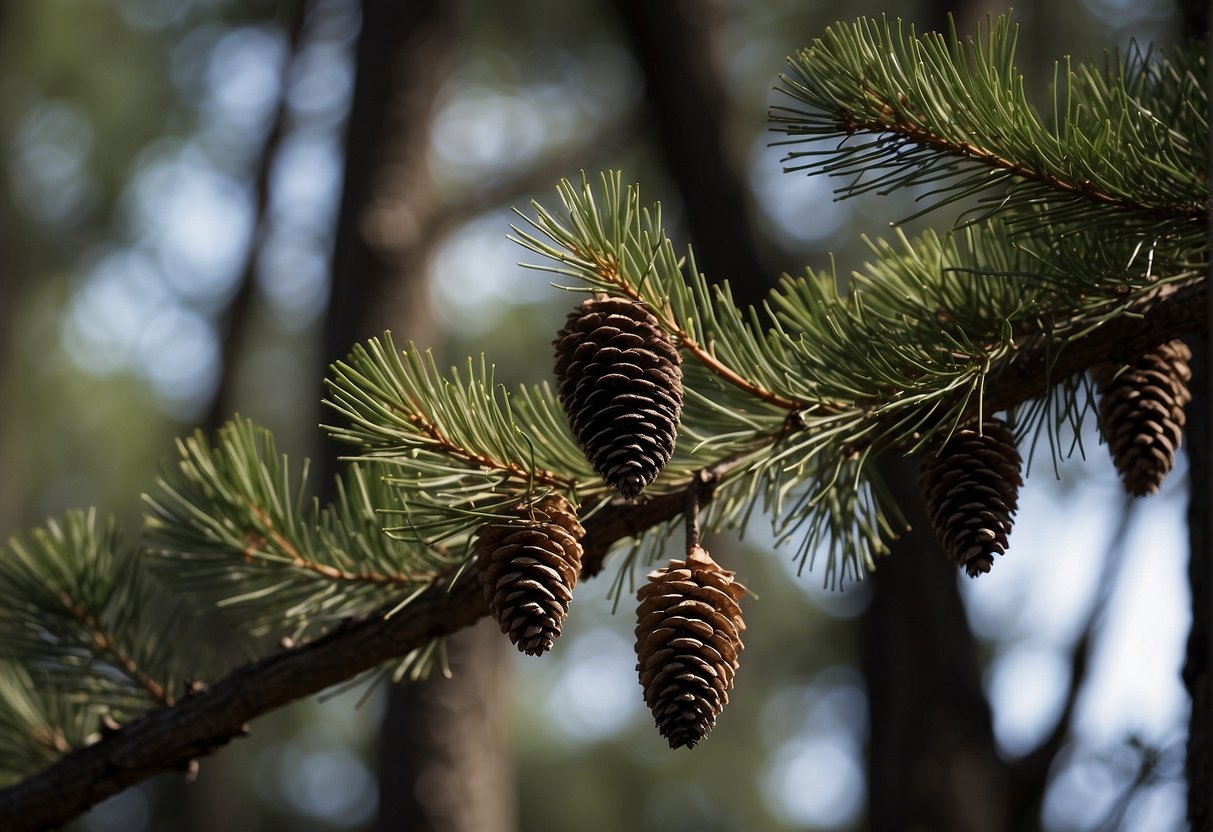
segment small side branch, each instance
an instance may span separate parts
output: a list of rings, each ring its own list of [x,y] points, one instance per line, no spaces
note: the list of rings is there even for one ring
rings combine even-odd
[[[551,471],[541,470],[529,471],[516,463],[508,462],[470,451],[455,442],[417,410],[405,411],[401,408],[403,415],[411,422],[448,456],[465,460],[482,469],[503,472],[510,476],[525,482],[539,482],[553,487],[570,490],[576,485],[575,481],[561,477]]]
[[[163,684],[141,669],[131,655],[122,649],[116,638],[85,608],[71,599],[66,593],[61,593],[60,599],[70,616],[86,629],[89,634],[93,648],[110,657],[113,665],[146,692],[159,705],[171,706],[175,703],[172,694],[166,690]]]
[[[325,636],[242,667],[202,692],[145,715],[88,747],[75,750],[41,772],[0,793],[0,829],[16,832],[57,826],[131,785],[209,754],[248,731],[247,723],[255,717],[348,679],[474,623],[488,611],[472,573],[466,571],[453,585],[437,582],[387,620],[383,610],[357,619]],[[1202,277],[1131,309],[1056,355],[1045,342],[1025,344],[1000,375],[991,377],[986,390],[986,410],[1001,410],[1040,395],[1052,383],[1113,355],[1140,349],[1193,332],[1205,332],[1206,285]],[[700,509],[730,472],[764,450],[766,444],[718,461],[675,490],[633,503],[616,499],[587,516],[583,576],[600,572],[603,558],[614,543],[677,517],[688,509],[688,489],[695,489]]]
[[[1209,211],[1197,204],[1182,203],[1164,204],[1147,204],[1136,201],[1125,195],[1101,191],[1088,181],[1076,182],[1069,181],[1047,171],[1028,166],[971,143],[938,135],[911,121],[859,118],[849,112],[843,112],[836,118],[839,132],[847,134],[866,133],[876,136],[897,136],[902,143],[930,149],[944,155],[962,158],[1024,180],[1040,183],[1058,192],[1087,200],[1098,205],[1165,218],[1179,217],[1195,225],[1208,225]],[[892,113],[894,102],[887,102],[883,105]]]

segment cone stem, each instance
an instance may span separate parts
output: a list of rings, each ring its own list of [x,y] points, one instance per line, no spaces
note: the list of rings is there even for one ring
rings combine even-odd
[[[686,487],[684,516],[686,532],[686,551],[688,555],[700,545],[701,532],[699,515],[702,496],[708,494],[719,478],[716,473],[708,469],[699,469]]]

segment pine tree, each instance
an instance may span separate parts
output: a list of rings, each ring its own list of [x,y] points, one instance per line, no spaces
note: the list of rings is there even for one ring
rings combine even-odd
[[[915,188],[928,210],[964,208],[956,227],[869,241],[870,261],[847,276],[828,270],[785,277],[761,310],[740,310],[726,285],[714,289],[665,233],[660,211],[616,173],[559,184],[560,207],[523,211],[512,238],[571,291],[610,297],[645,326],[644,333],[586,331],[584,340],[599,352],[662,354],[657,370],[629,362],[618,385],[652,404],[654,419],[631,426],[655,441],[631,442],[614,421],[595,423],[593,393],[559,393],[548,380],[507,392],[483,356],[443,373],[424,350],[381,336],[356,346],[328,377],[329,433],[348,444],[353,461],[329,506],[308,500],[307,469],[280,456],[270,435],[245,420],[182,440],[146,505],[145,535],[125,546],[111,523],[92,512],[73,513],[11,540],[0,561],[0,773],[13,786],[0,792],[0,816],[25,829],[57,823],[157,771],[186,765],[242,733],[248,720],[293,699],[371,671],[397,680],[426,673],[441,659],[441,638],[500,607],[513,625],[515,590],[553,621],[532,651],[547,650],[565,612],[576,609],[574,550],[584,579],[600,572],[609,550],[623,576],[653,561],[678,521],[716,531],[769,520],[779,542],[794,542],[801,562],[819,561],[829,584],[863,577],[905,525],[881,486],[874,462],[883,454],[939,456],[960,444],[967,459],[983,459],[992,423],[998,478],[951,477],[942,462],[924,462],[945,539],[964,521],[956,560],[974,576],[988,570],[992,552],[969,553],[975,541],[992,539],[1012,557],[1016,436],[1025,454],[1034,437],[1078,430],[1093,413],[1085,371],[1099,365],[1131,366],[1163,344],[1204,329],[1208,259],[1207,61],[1201,43],[1170,52],[1113,54],[1102,63],[1061,64],[1047,106],[1030,105],[1014,60],[1016,29],[1004,16],[964,41],[954,33],[921,35],[887,19],[837,24],[790,60],[771,119],[787,145],[786,169],[843,176],[840,196]],[[691,732],[658,715],[673,744],[693,745],[714,722],[738,665],[740,610],[720,566],[696,588],[674,578],[690,549],[656,580],[698,606],[689,618],[660,607],[661,625],[695,657],[693,679],[667,666],[662,637],[641,633],[645,690],[654,706],[695,724]],[[185,614],[172,614],[165,590],[194,609],[216,607],[245,633],[278,637],[282,650],[237,670],[206,654]],[[597,437],[603,430],[645,459],[643,478],[618,489]],[[540,556],[498,538],[521,524],[534,545],[559,536]],[[508,553],[487,602],[482,577]],[[980,513],[991,493],[998,499],[991,528]],[[1126,427],[1104,423],[1115,453]],[[572,427],[560,396],[574,399]],[[1168,387],[1168,405],[1187,399]],[[593,384],[615,390],[608,373]]]

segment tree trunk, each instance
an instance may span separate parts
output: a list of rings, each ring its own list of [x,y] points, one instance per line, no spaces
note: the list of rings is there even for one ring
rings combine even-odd
[[[1210,474],[1213,469],[1213,443],[1209,435],[1213,420],[1210,408],[1210,393],[1213,388],[1213,363],[1210,359],[1208,335],[1188,341],[1193,350],[1191,390],[1193,397],[1188,407],[1185,438],[1189,471],[1189,502],[1188,525],[1190,546],[1189,575],[1192,617],[1182,678],[1191,700],[1185,768],[1188,790],[1188,819],[1192,832],[1210,832],[1213,828],[1213,621],[1213,531],[1210,527],[1213,508]],[[1178,0],[1181,37],[1199,38],[1208,36],[1210,29],[1210,7],[1207,0]],[[1213,332],[1213,296],[1209,296],[1207,319]],[[1213,164],[1213,137],[1211,133],[1206,150],[1206,158]],[[1206,85],[1213,88],[1213,65],[1206,69]],[[1205,277],[1213,279],[1213,268],[1208,268]],[[1213,238],[1212,221],[1208,230]]]
[[[1192,340],[1193,351],[1191,388],[1193,399],[1189,406],[1186,436],[1189,477],[1189,506],[1188,521],[1190,545],[1189,575],[1192,617],[1183,676],[1191,701],[1186,767],[1188,786],[1188,819],[1193,832],[1206,832],[1213,829],[1213,712],[1213,636],[1210,619],[1213,608],[1213,538],[1210,533],[1210,518],[1213,514],[1213,493],[1210,489],[1210,472],[1213,468],[1213,447],[1208,432],[1213,416],[1209,409],[1212,367],[1209,359],[1207,338]]]
[[[487,619],[447,640],[452,679],[435,673],[430,679],[392,689],[380,736],[380,830],[457,830],[461,832],[509,832],[517,827],[516,774],[507,715],[512,705],[508,655],[502,648],[504,640],[495,622]]]
[[[868,823],[871,829],[908,829],[992,832],[1010,829],[1009,777],[995,750],[990,709],[981,688],[976,653],[957,585],[957,568],[938,550],[916,483],[915,466],[909,460],[890,458],[881,468],[894,500],[905,510],[914,529],[894,544],[892,554],[881,560],[871,578],[875,590],[864,621],[864,666],[868,689],[870,726]]]
[[[402,3],[392,0],[363,0],[354,94],[346,140],[345,179],[334,248],[332,289],[325,329],[325,361],[344,358],[355,343],[390,328],[420,342],[433,343],[437,332],[428,313],[428,269],[436,240],[423,232],[436,202],[428,167],[429,128],[453,66],[458,4],[436,0]],[[380,829],[505,832],[515,825],[512,749],[508,739],[508,671],[499,634],[475,627],[446,641],[455,678],[392,686],[379,738]],[[345,449],[330,442],[325,458],[330,466]]]
[[[729,146],[729,101],[716,61],[716,32],[721,9],[719,2],[616,0],[615,4],[644,73],[649,114],[656,125],[658,144],[664,163],[680,190],[698,265],[713,282],[730,281],[735,299],[741,307],[760,304],[774,284],[774,272],[766,267],[750,217],[748,192],[736,154]]]

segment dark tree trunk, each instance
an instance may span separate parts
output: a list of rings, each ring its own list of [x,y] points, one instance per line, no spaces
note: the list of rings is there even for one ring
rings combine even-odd
[[[923,509],[914,466],[909,460],[890,458],[881,468],[894,500],[905,510],[913,529],[894,544],[892,553],[880,561],[872,577],[874,592],[864,623],[864,663],[870,711],[868,826],[873,829],[938,829],[992,832],[1010,829],[1009,775],[995,750],[990,709],[982,690],[974,644],[957,586],[957,568],[940,552]]]
[[[436,332],[427,309],[428,268],[436,239],[425,232],[436,201],[426,158],[430,126],[453,66],[459,4],[437,0],[403,3],[393,0],[362,0],[362,26],[356,55],[356,82],[346,140],[345,180],[334,248],[332,293],[326,321],[324,351],[326,362],[345,357],[354,344],[389,328],[421,343],[434,343]],[[447,640],[454,677],[391,687],[380,737],[380,829],[457,832],[508,832],[515,824],[512,754],[508,737],[508,675],[500,635],[474,627]],[[331,443],[324,458],[331,466],[344,449]]]
[[[354,344],[387,328],[406,328],[419,339],[428,334],[416,331],[430,325],[425,302],[425,272],[430,250],[429,240],[419,240],[405,227],[390,228],[392,218],[407,215],[410,209],[426,210],[433,198],[426,160],[429,125],[453,65],[457,4],[435,0],[401,3],[396,0],[362,0],[362,26],[356,54],[356,80],[346,136],[344,181],[335,237],[332,270],[333,277],[324,335],[324,360],[344,359]]]
[[[728,280],[741,307],[760,304],[774,282],[772,270],[766,267],[751,220],[748,193],[736,153],[729,146],[729,100],[716,62],[716,31],[721,8],[717,2],[678,0],[616,0],[616,6],[644,73],[649,113],[654,121],[663,162],[680,190],[698,265],[713,282]]]
[[[1213,447],[1208,432],[1213,418],[1209,408],[1212,368],[1209,359],[1207,338],[1193,339],[1192,384],[1193,399],[1188,408],[1188,428],[1186,434],[1190,497],[1188,519],[1190,546],[1189,574],[1192,616],[1183,676],[1191,701],[1186,768],[1188,784],[1188,817],[1191,830],[1202,832],[1213,829],[1213,709],[1213,636],[1210,619],[1213,608],[1213,540],[1210,535],[1210,519],[1213,515],[1213,493],[1210,489],[1210,472],[1213,468]]]
[[[512,705],[507,652],[501,649],[504,639],[494,621],[484,620],[448,640],[448,653],[453,677],[448,679],[436,674],[428,680],[393,689],[380,736],[380,831],[409,830],[455,830],[459,832],[509,832],[517,827],[516,776],[508,719],[504,718]]]
[[[1213,494],[1210,477],[1213,466],[1213,443],[1208,436],[1213,423],[1209,397],[1213,386],[1213,363],[1210,359],[1207,336],[1189,340],[1193,353],[1191,390],[1193,398],[1188,408],[1186,438],[1189,469],[1189,502],[1188,523],[1190,547],[1189,574],[1192,620],[1187,646],[1183,677],[1191,702],[1185,769],[1188,788],[1188,819],[1192,832],[1208,832],[1213,829],[1213,620],[1213,529]],[[1178,0],[1181,37],[1199,38],[1208,36],[1210,28],[1210,6],[1207,0]],[[1211,332],[1213,328],[1213,296],[1210,296],[1207,314]],[[1213,137],[1211,133],[1206,149],[1207,159],[1213,164]],[[1207,67],[1206,85],[1213,88],[1213,68]],[[1206,277],[1213,278],[1213,269],[1208,269]],[[1212,221],[1208,233],[1213,236]]]

